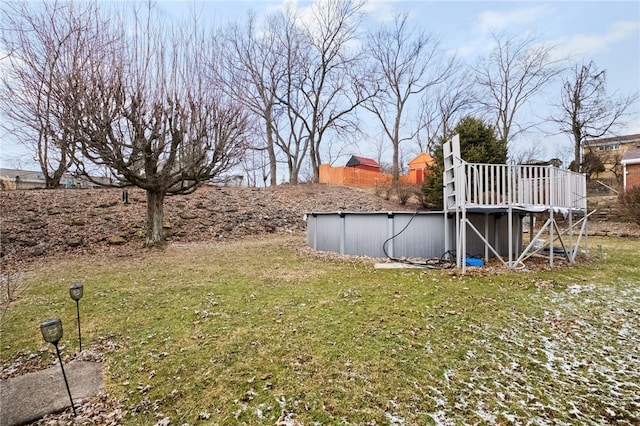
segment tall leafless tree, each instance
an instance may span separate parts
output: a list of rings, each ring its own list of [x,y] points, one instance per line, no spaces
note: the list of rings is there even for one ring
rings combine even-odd
[[[287,89],[279,96],[279,100],[286,108],[291,130],[289,136],[294,138],[296,146],[308,145],[313,176],[313,180],[317,182],[319,178],[319,167],[322,162],[322,146],[328,137],[358,131],[358,124],[353,115],[356,108],[364,102],[363,91],[358,89],[362,79],[353,72],[359,68],[360,52],[356,45],[356,32],[360,23],[362,2],[351,0],[329,0],[315,3],[311,6],[311,16],[303,23],[299,21],[295,26],[290,26],[291,35],[299,39],[299,50],[295,62],[288,62],[288,65],[294,67],[288,74]]]
[[[469,75],[468,71],[461,63],[457,62],[453,65],[454,73],[441,84],[428,88],[422,97],[418,118],[420,131],[416,134],[416,142],[421,152],[433,153],[443,140],[450,138],[455,127],[462,118],[470,114],[475,105],[474,86],[473,80]]]
[[[377,76],[378,85],[381,89],[377,96],[371,97],[365,105],[378,119],[389,142],[393,146],[392,177],[393,184],[397,184],[400,170],[400,143],[415,138],[419,130],[417,116],[412,120],[408,120],[409,103],[412,98],[428,89],[445,81],[452,73],[452,58],[445,58],[439,48],[439,42],[431,35],[420,32],[415,28],[410,27],[407,14],[396,15],[391,27],[378,30],[369,36],[368,49],[374,64],[373,68]]]
[[[614,135],[615,131],[623,124],[622,120],[630,107],[638,100],[638,94],[623,96],[608,95],[606,91],[606,71],[598,69],[592,61],[585,65],[574,65],[571,75],[563,77],[560,108],[560,114],[549,119],[558,124],[561,132],[570,135],[573,141],[573,170],[582,171],[582,151],[588,141],[609,135]]]
[[[262,186],[265,187],[269,185],[270,175],[270,168],[269,161],[263,150],[248,149],[242,159],[241,164],[242,169],[246,178],[247,186],[252,187]]]
[[[276,50],[282,59],[283,75],[277,90],[277,96],[279,103],[278,113],[274,115],[274,124],[276,138],[275,142],[283,156],[288,169],[289,183],[298,184],[305,160],[309,155],[310,140],[304,118],[307,111],[307,105],[301,93],[302,82],[308,57],[304,55],[305,43],[305,36],[302,31],[302,24],[296,9],[290,7],[271,16],[268,28]]]
[[[202,183],[220,176],[238,163],[245,145],[249,122],[241,107],[233,103],[206,74],[208,64],[210,64],[208,38],[198,31],[198,22],[182,25],[182,34],[173,27],[165,27],[154,17],[153,10],[149,9],[135,14],[135,28],[122,35],[122,42],[115,51],[105,52],[101,61],[94,61],[80,73],[68,76],[73,90],[66,103],[73,119],[68,128],[73,129],[78,151],[77,165],[82,172],[95,165],[106,167],[122,185],[132,185],[145,189],[147,197],[146,245],[154,245],[163,241],[163,204],[166,195],[188,193],[196,190]]]
[[[213,40],[224,51],[221,60],[211,65],[212,69],[217,72],[219,80],[224,82],[225,91],[254,115],[258,117],[262,123],[265,144],[261,146],[254,146],[253,149],[262,150],[266,152],[269,163],[269,178],[271,187],[277,184],[277,168],[276,143],[278,129],[276,121],[277,109],[277,102],[276,93],[284,77],[286,67],[283,63],[286,57],[282,52],[278,50],[277,35],[279,27],[277,19],[273,17],[267,20],[266,28],[258,28],[255,15],[249,15],[245,25],[233,24],[225,30],[224,42]]]
[[[553,46],[546,45],[539,43],[533,34],[523,36],[493,33],[492,37],[494,46],[489,55],[480,59],[475,67],[476,79],[478,93],[477,102],[483,107],[496,130],[499,138],[509,145],[513,139],[519,134],[538,124],[527,120],[519,114],[523,107],[553,79],[562,72],[562,61],[553,57]]]
[[[97,3],[89,2],[82,3],[53,1],[40,3],[16,2],[1,2],[1,43],[9,54],[4,60],[1,82],[0,109],[4,117],[3,126],[15,139],[26,146],[39,164],[47,188],[57,188],[63,175],[71,165],[73,150],[72,132],[62,123],[64,110],[63,101],[69,88],[62,76],[74,74],[91,56],[103,51],[113,42],[99,33],[106,23],[98,12]]]

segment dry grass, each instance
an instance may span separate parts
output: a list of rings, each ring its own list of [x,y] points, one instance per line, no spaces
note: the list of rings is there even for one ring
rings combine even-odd
[[[591,241],[597,259],[572,268],[534,273],[510,272],[496,275],[433,270],[375,270],[370,261],[305,255],[297,239],[280,237],[218,245],[182,245],[129,257],[109,259],[88,258],[44,265],[24,277],[27,287],[5,312],[2,324],[2,361],[5,366],[33,356],[47,364],[53,355],[39,337],[38,323],[52,315],[60,316],[65,324],[64,351],[68,357],[75,351],[75,305],[67,295],[71,282],[84,282],[85,298],[80,302],[83,316],[83,344],[104,351],[106,393],[113,406],[121,410],[123,424],[275,424],[277,420],[307,424],[512,424],[532,422],[538,424],[636,424],[640,419],[640,360],[636,351],[640,343],[639,240],[604,238]]]

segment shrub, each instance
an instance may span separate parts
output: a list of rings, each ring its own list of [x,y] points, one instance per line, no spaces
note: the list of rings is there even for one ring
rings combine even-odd
[[[636,224],[640,225],[640,185],[635,185],[634,187],[628,188],[623,192],[620,193],[618,197],[618,202],[626,212],[630,215],[632,219]]]
[[[377,182],[375,186],[375,190],[374,191],[376,196],[382,197],[387,200],[391,199],[390,198],[391,192],[391,187],[389,183],[385,181],[386,182]]]
[[[414,188],[410,185],[406,184],[398,183],[395,189],[396,194],[401,205],[405,205],[414,192]]]

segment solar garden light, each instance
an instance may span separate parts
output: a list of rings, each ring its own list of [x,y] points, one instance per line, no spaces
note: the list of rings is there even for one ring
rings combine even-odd
[[[45,341],[54,345],[56,349],[57,355],[60,365],[73,412],[74,417],[77,416],[75,408],[64,369],[58,345],[58,343],[63,334],[62,321],[58,318],[51,318],[40,324],[40,328],[43,338]]]
[[[83,285],[77,283],[70,286],[69,290],[71,298],[76,301],[77,315],[78,331],[79,345],[80,353],[82,350],[81,335],[80,320],[79,305],[79,301],[83,295]]]

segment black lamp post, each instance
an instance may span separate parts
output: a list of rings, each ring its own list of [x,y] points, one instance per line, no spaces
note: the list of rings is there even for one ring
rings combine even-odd
[[[83,285],[78,283],[71,285],[69,290],[71,298],[76,301],[77,315],[78,330],[79,344],[79,349],[82,353],[81,333],[80,320],[79,305],[79,301],[83,295]]]
[[[57,355],[61,368],[64,380],[70,401],[74,416],[75,417],[77,416],[75,408],[66,376],[58,347],[58,343],[63,334],[62,324],[60,318],[51,318],[40,324],[40,328],[43,338],[45,341],[54,345],[56,349]]]

